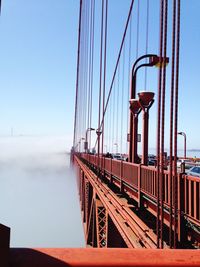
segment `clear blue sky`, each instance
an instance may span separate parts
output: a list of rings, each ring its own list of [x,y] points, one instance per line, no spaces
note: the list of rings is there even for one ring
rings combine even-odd
[[[0,47],[0,86],[1,90],[0,107],[1,120],[0,127],[0,135],[10,134],[10,128],[14,127],[14,134],[71,134],[73,126],[75,79],[76,69],[76,64],[78,9],[79,5],[78,1],[70,0],[65,1],[41,0],[32,1],[20,0],[15,1],[9,0],[3,1],[2,14],[0,25],[0,34],[1,38]]]
[[[1,93],[0,104],[1,121],[0,126],[0,135],[9,135],[12,126],[15,134],[52,135],[73,135],[74,103],[76,72],[77,40],[79,0],[61,0],[57,1],[49,0],[3,0],[2,15],[0,19],[0,88]],[[199,127],[200,110],[199,105],[200,94],[199,85],[199,66],[200,58],[199,45],[200,41],[199,20],[200,0],[182,0],[180,82],[179,130],[187,132],[189,148],[200,148]],[[109,38],[108,56],[109,60],[108,84],[115,62],[121,36],[122,28],[130,1],[126,0],[109,0],[111,16],[109,24],[109,33],[113,39]],[[150,34],[150,38],[155,38],[155,47],[159,46],[157,39],[158,33],[156,28]],[[151,16],[157,17],[157,9],[152,7]],[[150,140],[150,147],[154,146],[154,135]],[[149,0],[155,7],[159,0]],[[111,54],[112,50],[116,52]]]

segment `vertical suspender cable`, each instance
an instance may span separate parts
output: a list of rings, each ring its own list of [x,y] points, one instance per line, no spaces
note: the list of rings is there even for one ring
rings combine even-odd
[[[176,70],[175,89],[175,108],[174,127],[174,248],[178,247],[177,246],[177,166],[177,136],[178,116],[178,94],[179,74],[179,60],[180,40],[180,0],[177,0],[177,26],[176,33],[177,37],[176,48]]]
[[[114,79],[114,83],[113,96],[113,115],[112,113],[113,117],[112,115],[113,119],[113,123],[112,134],[112,150],[114,154],[114,147],[115,133],[115,95],[116,91],[115,93],[116,89],[115,91],[116,86],[116,82]]]
[[[161,184],[160,188],[161,188],[160,192],[161,204],[161,228],[160,232],[161,244],[161,248],[163,248],[163,234],[164,214],[163,206],[164,196],[164,163],[165,165],[164,158],[164,141],[165,121],[165,105],[166,77],[166,66],[165,62],[167,50],[167,31],[168,11],[168,0],[165,0],[164,13],[164,38],[163,43],[164,41],[163,54],[164,58],[161,64],[164,66],[161,66],[163,70],[162,91],[162,105],[161,103],[162,109],[161,128],[161,178],[160,180]]]
[[[157,248],[160,248],[160,155],[160,134],[161,114],[161,97],[162,77],[162,68],[160,68],[159,71],[159,75],[158,94],[158,98],[157,117],[157,186],[156,190],[157,194],[157,219],[156,224],[157,242]],[[163,0],[161,0],[160,5],[160,42],[159,40],[160,46],[160,61],[162,60],[163,42],[163,17],[164,11],[163,13],[164,7],[164,5]]]
[[[89,14],[90,6],[90,1],[86,1],[86,24],[85,49],[85,75],[84,94],[84,101],[85,105],[83,105],[83,124],[82,135],[81,137],[85,136],[85,132],[87,127],[87,117],[88,109],[87,111],[88,103],[88,96],[89,92],[88,83],[88,68],[89,62],[88,58],[89,42],[89,18],[90,12]]]
[[[105,17],[105,22],[104,39],[104,65],[103,82],[103,95],[102,112],[102,146],[101,151],[103,155],[104,141],[104,118],[103,113],[105,105],[105,94],[106,78],[106,65],[107,49],[107,26],[108,10],[108,0],[106,0],[106,4]]]
[[[128,104],[127,111],[127,134],[129,131],[129,115],[128,117],[129,112],[129,108],[130,92],[129,86],[130,82],[130,77],[131,63],[131,59],[132,43],[132,15],[130,19],[130,23],[129,40],[129,51],[128,68],[128,82],[127,89],[128,87],[127,94],[127,106]],[[126,142],[126,152],[128,155],[128,142]]]
[[[116,150],[118,153],[118,149],[119,141],[118,143],[119,139],[118,141],[119,137],[119,94],[120,86],[119,88],[120,84],[120,63],[119,61],[118,70],[117,85],[117,93],[116,108]]]
[[[80,150],[81,152],[82,144],[82,140],[84,128],[85,120],[85,105],[82,103],[85,103],[85,96],[86,78],[85,71],[83,71],[85,66],[86,66],[86,43],[87,25],[87,1],[84,1],[83,7],[83,27],[82,52],[82,56],[81,75],[81,93],[79,101],[80,117],[80,124],[79,145]]]
[[[111,100],[109,104],[109,128],[110,126],[109,131],[109,145],[108,143],[109,150],[107,151],[111,152],[112,148],[112,145],[111,140],[113,140],[112,137],[112,122],[113,124],[112,117],[112,101],[113,103],[112,99],[114,98],[111,98]]]
[[[125,64],[125,50],[126,46],[124,44],[123,56],[123,60],[122,75],[122,88],[121,93],[122,91],[121,104],[121,133],[120,148],[122,154],[123,148],[123,131],[124,129],[123,124],[124,126],[123,121],[123,117],[124,113],[123,115],[124,107],[124,80]]]
[[[78,137],[77,141],[79,144],[79,140],[81,135],[81,128],[82,124],[81,117],[82,111],[81,107],[81,103],[83,87],[83,72],[82,72],[84,61],[84,27],[84,20],[85,22],[84,15],[84,1],[82,1],[82,22],[81,29],[82,33],[81,34],[81,38],[80,43],[81,41],[80,58],[80,71],[79,86],[78,103]]]
[[[81,87],[81,95],[79,104],[80,114],[80,134],[79,138],[80,138],[79,142],[83,142],[81,140],[83,131],[84,123],[84,113],[85,107],[83,111],[83,101],[85,104],[85,72],[83,72],[84,67],[86,63],[86,28],[87,30],[86,21],[86,14],[87,10],[86,5],[86,1],[84,1],[83,10],[83,19],[84,17],[83,24],[83,38],[82,42],[83,46],[82,51],[82,64],[81,68],[82,72],[81,71],[82,76]],[[80,146],[79,144],[80,148],[81,148],[81,143]]]
[[[91,82],[90,86],[91,88],[90,93],[91,91],[90,102],[90,119],[89,126],[91,129],[92,125],[92,119],[93,103],[93,82],[94,66],[94,41],[95,29],[94,31],[95,23],[95,0],[93,0],[93,10],[92,27],[92,45],[91,50],[92,48],[91,63]],[[91,146],[91,132],[90,130],[89,139],[89,149]]]
[[[102,90],[102,62],[103,46],[103,34],[104,18],[104,0],[102,0],[102,5],[101,22],[101,33],[100,40],[101,38],[100,45],[100,65],[99,82],[99,105],[98,122],[98,130],[97,134],[98,142],[98,166],[99,168],[99,163],[100,147],[100,128],[101,112],[101,106]]]
[[[146,46],[145,53],[148,54],[148,50],[149,34],[149,0],[147,0],[147,9],[146,13],[147,11],[146,16]],[[147,80],[147,68],[145,68],[145,84],[144,86],[146,92]],[[146,58],[146,62],[147,64],[147,60]]]
[[[104,117],[105,113],[107,109],[108,104],[112,90],[114,81],[116,74],[118,66],[120,60],[121,54],[125,39],[129,23],[132,12],[134,1],[135,0],[132,0],[131,3],[129,10],[129,11],[126,23],[125,28],[122,39],[118,55],[117,60],[114,71],[110,87],[105,106],[103,114]],[[100,126],[101,128],[101,124],[102,124],[101,122]]]
[[[90,116],[91,108],[90,109],[91,102],[91,98],[90,100],[91,96],[91,65],[92,49],[92,26],[93,20],[92,22],[93,10],[93,1],[91,1],[90,10],[89,28],[89,59],[88,70],[89,68],[88,75],[88,105],[87,110],[88,108],[87,117],[87,129],[89,128],[90,122]],[[86,141],[88,141],[87,139]]]
[[[112,112],[111,114],[112,108],[112,97],[111,100],[109,104],[109,113],[108,128],[109,133],[108,146],[108,151],[111,152],[111,139],[112,125],[112,121],[111,116]]]
[[[176,1],[173,1],[173,16],[172,35],[172,61],[171,80],[171,90],[170,109],[170,168],[169,172],[170,188],[170,219],[169,238],[169,244],[171,249],[173,247],[172,230],[173,223],[172,221],[173,209],[172,211],[173,197],[172,199],[173,193],[173,188],[172,184],[173,175],[172,177],[173,165],[173,128],[174,108],[174,86],[175,58],[175,47],[176,23]]]
[[[128,27],[132,12],[134,1],[135,0],[132,0],[130,6],[128,16],[126,22],[125,28],[122,39],[119,52],[118,55],[117,60],[114,71],[110,87],[106,102],[104,110],[103,115],[104,116],[106,112],[108,104],[112,90],[113,85],[116,74],[116,73],[118,66],[121,55],[122,50],[124,43]],[[95,148],[96,146],[98,141],[98,137],[95,144]],[[100,128],[101,128],[102,123],[101,121]]]
[[[140,22],[140,0],[138,0],[137,16],[137,32],[136,47],[136,60],[138,58],[139,46],[139,36]]]
[[[81,38],[81,30],[82,12],[82,0],[80,0],[79,15],[79,21],[78,38],[78,50],[77,55],[78,53],[77,60],[77,67],[76,84],[76,90],[75,103],[75,107],[74,124],[74,134],[73,143],[74,149],[77,141],[76,139],[77,137],[77,106],[78,102],[79,86],[79,82],[80,60],[80,56]]]

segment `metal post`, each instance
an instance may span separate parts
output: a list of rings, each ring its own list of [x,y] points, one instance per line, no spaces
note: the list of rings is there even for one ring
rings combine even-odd
[[[185,132],[178,132],[178,134],[183,136],[184,138],[184,158],[186,158],[186,136]]]
[[[85,150],[85,153],[88,153],[90,149],[88,146],[88,133],[89,131],[93,131],[96,129],[92,128],[88,128],[86,131],[85,144],[84,143],[85,148],[84,146]]]
[[[153,105],[154,101],[154,94],[153,92],[149,92],[146,91],[138,93],[139,101],[140,106],[143,111],[143,140],[142,157],[142,164],[147,165],[148,165],[148,133],[149,115],[149,110],[152,105]]]
[[[153,54],[147,54],[138,58],[134,63],[132,67],[131,76],[131,84],[130,95],[131,99],[135,99],[136,93],[136,80],[137,72],[140,68],[145,67],[152,67],[163,63],[163,58],[159,58],[157,55]],[[131,110],[130,115],[130,126],[129,151],[129,161],[133,161],[131,160],[136,156],[133,156],[134,150],[132,149],[136,146],[133,143],[134,136],[133,135],[135,132],[133,128],[134,128],[134,116]],[[138,65],[139,62],[148,58],[149,60],[149,62]],[[167,57],[165,60],[166,63],[170,61],[169,60]]]
[[[130,150],[131,153],[129,155],[129,161],[134,163],[138,163],[137,147],[137,143],[138,127],[138,116],[141,111],[141,107],[139,101],[140,100],[135,99],[131,99],[130,102],[130,108],[132,116],[132,118],[133,118],[131,123],[132,125],[132,131],[130,134],[130,139],[131,141],[130,146],[132,145],[131,149]]]
[[[143,113],[143,138],[142,155],[142,164],[147,165],[148,165],[148,124],[149,114],[148,110],[144,110]]]
[[[137,141],[138,131],[138,114],[135,114],[133,117],[133,133],[132,148],[133,153],[132,154],[132,158],[131,162],[136,163],[137,163],[138,159],[137,146],[138,139]]]

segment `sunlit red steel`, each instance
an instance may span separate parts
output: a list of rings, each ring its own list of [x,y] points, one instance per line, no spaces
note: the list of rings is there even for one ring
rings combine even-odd
[[[80,175],[81,190],[80,194],[81,208],[82,212],[87,245],[98,247],[110,247],[149,248],[156,248],[156,237],[154,233],[130,210],[127,200],[116,195],[108,186],[98,179],[94,172],[91,171],[81,160],[76,157],[75,162],[77,169],[77,175]],[[113,178],[113,182],[121,189],[122,173],[122,165],[115,164],[112,168],[115,175],[121,174],[121,178],[117,179]],[[86,180],[89,181],[89,186],[91,189],[91,193],[89,197],[88,192],[85,186]],[[89,222],[86,219],[89,209]]]
[[[157,171],[155,167],[144,166],[144,165],[115,160],[103,157],[103,171],[100,169],[100,173],[112,186],[112,184],[118,187],[123,197],[128,196],[137,202],[138,208],[145,209],[149,211],[153,216],[157,217],[157,182],[156,175]],[[177,184],[177,203],[178,211],[176,221],[177,219],[177,229],[178,247],[187,246],[188,242],[195,247],[200,247],[200,236],[199,232],[200,222],[199,201],[200,195],[200,180],[197,178],[191,177],[181,173],[178,173]],[[164,188],[163,191],[163,223],[169,230],[170,226],[170,180],[169,171],[164,170],[163,183]],[[84,165],[87,164],[90,169],[90,174],[97,169],[97,156],[88,154],[79,154],[79,164],[81,164],[80,169],[85,172],[85,168]],[[101,180],[97,180],[101,189],[103,188],[103,184]],[[89,175],[85,174],[87,178],[87,180]],[[84,201],[83,196],[81,201]],[[90,182],[92,187],[94,185]],[[168,243],[168,240],[164,241]]]
[[[163,250],[147,249],[143,250],[139,249],[121,249],[117,248],[113,249],[101,249],[89,248],[85,249],[49,248],[32,249],[24,248],[12,248],[10,251],[10,266],[17,267],[45,267],[49,266],[62,267],[72,266],[77,267],[103,266],[110,267],[118,266],[151,267],[159,267],[168,266],[195,267],[200,266],[200,259],[198,251],[190,250],[187,251],[183,250],[174,251],[176,250]]]

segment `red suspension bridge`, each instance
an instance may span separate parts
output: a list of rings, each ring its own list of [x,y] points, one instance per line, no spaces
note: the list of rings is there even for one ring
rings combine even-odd
[[[131,1],[119,51],[110,86],[106,85],[107,61],[108,1],[102,1],[99,62],[99,98],[97,136],[94,148],[91,151],[91,130],[94,123],[91,118],[93,114],[92,104],[93,74],[94,32],[93,22],[94,20],[93,5],[91,9],[91,14],[84,12],[88,7],[88,3],[80,1],[79,39],[77,71],[76,102],[74,134],[74,145],[72,153],[73,160],[77,169],[81,206],[87,244],[94,247],[164,248],[198,248],[200,239],[199,186],[199,178],[191,177],[185,174],[184,169],[177,171],[177,147],[179,72],[180,22],[180,1],[174,1],[168,5],[168,1],[160,1],[159,36],[159,53],[149,53],[150,41],[156,42],[149,35],[152,26],[150,20],[152,4],[149,0],[144,6],[138,2],[136,10],[134,8],[135,2]],[[156,114],[151,124],[156,125],[154,135],[157,149],[153,167],[149,166],[148,153],[150,109],[155,101],[157,105]],[[147,91],[147,68],[157,66],[158,79],[157,92]],[[131,51],[133,47],[132,40],[134,15],[136,18],[136,34],[135,38],[136,60],[132,63]],[[143,69],[145,90],[137,92],[136,78]],[[141,119],[142,145],[141,156],[138,156],[138,126]],[[138,42],[141,38],[145,41],[145,55],[139,56],[142,44]],[[146,13],[146,23],[140,25],[140,12]],[[165,143],[168,138],[169,148],[168,162],[166,162]],[[128,73],[130,85],[125,85],[125,77]],[[166,120],[169,120],[169,134],[166,134]],[[169,37],[169,27],[171,27],[171,34]],[[84,139],[84,147],[80,145]],[[171,104],[166,106],[166,100]],[[152,77],[156,72],[151,72]],[[90,27],[86,30],[90,21]],[[139,36],[143,34],[143,39]],[[126,95],[124,91],[128,89]]]
[[[112,44],[111,33],[109,25],[119,19],[109,16],[112,5],[119,4],[106,0],[80,0],[77,67],[76,93],[73,147],[71,153],[71,160],[76,172],[85,237],[87,248],[83,250],[51,249],[29,250],[11,249],[10,256],[11,266],[24,266],[31,259],[40,266],[150,266],[179,265],[183,266],[200,265],[198,250],[200,246],[200,178],[187,175],[184,168],[177,170],[177,145],[178,123],[180,35],[181,0],[170,1],[166,0],[154,1],[128,1],[129,5],[121,28],[120,45]],[[149,166],[149,140],[154,140],[155,149],[154,166]],[[4,242],[2,246],[7,251],[9,235],[9,229],[2,226],[1,230]],[[157,91],[149,91],[145,88],[148,86],[157,87]],[[159,32],[156,39],[155,30],[159,24]],[[115,64],[110,62],[111,54],[115,59]],[[138,86],[143,86],[144,91],[137,91]],[[166,144],[169,144],[168,151],[168,157],[166,157]],[[7,258],[5,251],[4,255],[5,263]],[[98,76],[98,85],[96,81]]]

